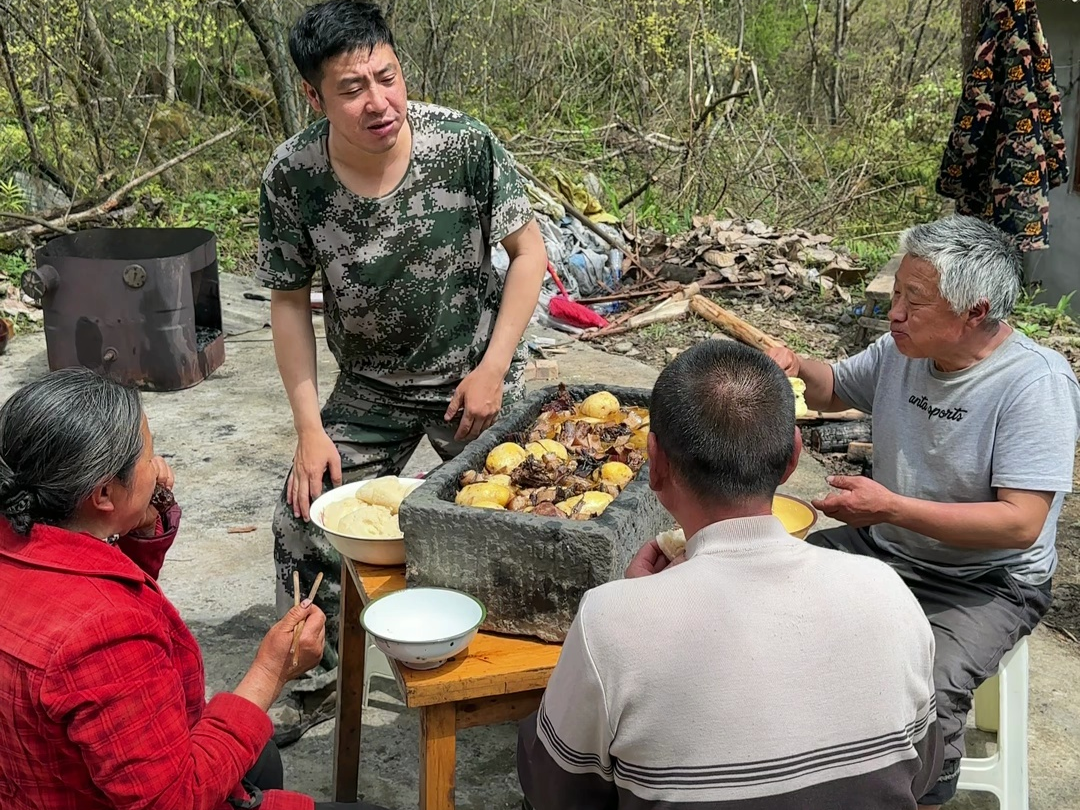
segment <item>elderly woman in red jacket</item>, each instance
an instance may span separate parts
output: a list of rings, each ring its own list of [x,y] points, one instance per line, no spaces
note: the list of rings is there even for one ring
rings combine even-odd
[[[16,392],[0,409],[0,808],[7,810],[219,810],[261,806],[267,810],[367,807],[371,805],[315,804],[310,797],[281,790],[281,761],[270,741],[273,726],[266,713],[286,682],[318,663],[322,654],[325,616],[306,601],[269,629],[246,675],[232,692],[219,694],[206,703],[203,664],[198,644],[155,580],[176,532],[181,510],[167,496],[173,477],[163,459],[157,457],[138,393],[80,368],[54,372]],[[304,619],[296,667],[292,665],[292,630]]]

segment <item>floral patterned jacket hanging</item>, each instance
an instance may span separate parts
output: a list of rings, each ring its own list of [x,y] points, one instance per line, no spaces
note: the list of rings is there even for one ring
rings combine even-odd
[[[942,162],[936,190],[943,196],[955,199],[957,213],[974,215],[991,222],[1013,237],[1020,250],[1029,251],[1048,248],[1049,190],[1067,181],[1068,170],[1061,118],[1061,95],[1055,79],[1050,51],[1037,15],[1035,0],[987,0],[983,25],[972,67],[965,78],[963,93]]]

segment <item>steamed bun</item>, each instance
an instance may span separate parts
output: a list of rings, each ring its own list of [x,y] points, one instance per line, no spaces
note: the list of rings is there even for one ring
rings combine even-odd
[[[680,527],[672,530],[666,531],[657,536],[656,541],[662,551],[669,560],[673,560],[680,555],[684,553],[687,541],[684,532]]]
[[[340,504],[331,504],[324,513],[324,522],[331,531],[347,536],[373,538],[400,538],[401,532],[397,516],[386,507],[382,506],[345,500],[341,505],[342,509],[331,514],[331,509]]]
[[[396,514],[407,493],[406,486],[402,484],[396,476],[385,476],[371,480],[358,489],[355,496],[359,503],[384,507],[392,513]]]

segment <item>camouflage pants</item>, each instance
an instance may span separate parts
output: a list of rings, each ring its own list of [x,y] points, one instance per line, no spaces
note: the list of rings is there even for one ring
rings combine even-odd
[[[323,425],[341,455],[343,483],[400,473],[425,435],[444,462],[460,453],[466,444],[453,440],[459,421],[445,422],[443,418],[455,386],[440,388],[397,388],[342,374],[322,411]],[[294,516],[283,485],[273,520],[274,550],[276,573],[276,606],[281,616],[293,605],[293,570],[299,571],[302,594],[307,593],[320,571],[325,577],[315,602],[327,616],[326,646],[321,668],[328,671],[336,667],[340,603],[340,556],[316,525]],[[517,356],[508,373],[503,387],[503,409],[522,397],[524,365]],[[324,491],[332,487],[328,474],[323,480]]]

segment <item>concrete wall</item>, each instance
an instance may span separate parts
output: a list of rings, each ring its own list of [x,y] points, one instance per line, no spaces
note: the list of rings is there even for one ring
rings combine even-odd
[[[1077,159],[1080,76],[1080,4],[1062,0],[1043,0],[1038,6],[1041,20],[1054,58],[1057,82],[1063,92],[1068,91],[1063,100],[1063,122],[1070,166],[1070,181],[1050,192],[1050,246],[1047,250],[1031,252],[1025,255],[1028,280],[1041,282],[1046,292],[1041,300],[1056,304],[1059,297],[1080,288],[1080,195],[1072,191],[1073,179],[1080,170]],[[1073,314],[1080,314],[1080,294],[1072,302]]]

